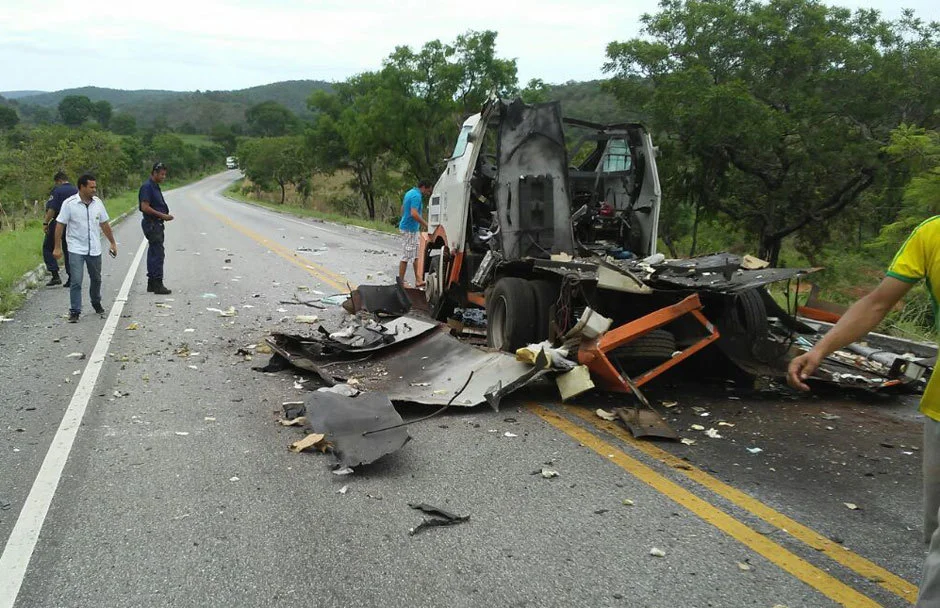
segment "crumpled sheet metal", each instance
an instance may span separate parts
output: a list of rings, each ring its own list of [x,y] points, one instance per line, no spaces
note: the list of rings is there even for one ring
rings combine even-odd
[[[471,407],[487,402],[497,410],[502,397],[523,385],[540,370],[517,360],[509,353],[467,345],[450,335],[447,327],[405,316],[390,322],[386,326],[404,328],[396,336],[396,342],[356,353],[318,351],[309,344],[297,339],[287,339],[282,335],[275,335],[270,341],[272,348],[295,366],[325,375],[323,365],[330,363],[330,376],[356,377],[360,390],[385,393],[393,402],[406,402],[444,406],[463,387],[472,370],[473,378],[451,405]],[[370,356],[362,361],[362,352]]]
[[[361,311],[371,312],[377,315],[392,316],[398,316],[406,314],[412,307],[412,302],[403,285],[401,278],[396,278],[396,283],[389,285],[360,285],[351,292],[349,300],[343,304],[343,308],[350,313],[355,313]]]
[[[378,432],[370,432],[402,424],[403,420],[387,397],[379,393],[361,393],[355,397],[349,397],[330,392],[314,391],[305,400],[307,427],[311,432],[324,434],[326,439],[333,447],[333,451],[341,464],[352,468],[375,461],[402,448],[411,438],[404,426]]]

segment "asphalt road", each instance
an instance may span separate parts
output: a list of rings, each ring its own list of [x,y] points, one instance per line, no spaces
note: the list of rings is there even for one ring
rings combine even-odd
[[[561,407],[551,386],[533,387],[505,402],[501,412],[466,408],[411,426],[412,441],[397,453],[344,478],[331,474],[331,456],[287,451],[303,431],[276,424],[282,401],[303,399],[290,371],[270,375],[251,370],[268,357],[246,361],[238,349],[259,342],[272,330],[310,331],[293,318],[316,313],[328,327],[342,320],[339,307],[318,311],[279,302],[340,293],[346,283],[389,283],[397,270],[396,238],[360,229],[301,220],[226,199],[219,192],[238,175],[230,171],[166,194],[176,220],[167,225],[167,298],[147,294],[141,230],[136,215],[115,228],[121,254],[104,260],[104,299],[110,318],[85,313],[77,325],[66,324],[67,290],[41,288],[0,331],[0,568],[0,607],[257,606],[788,606],[905,606],[913,601],[924,551],[919,483],[921,425],[914,400],[833,393],[802,398],[781,387],[689,381],[680,369],[647,392],[654,401],[679,402],[668,414],[693,445],[641,443],[591,413],[608,397],[584,399],[581,407]],[[408,535],[423,517],[407,505],[427,502],[471,518],[465,524]],[[720,440],[690,429],[694,423],[719,430]],[[531,474],[545,465],[561,473],[553,480]],[[406,419],[426,412],[409,406]],[[218,315],[233,306],[236,317]]]

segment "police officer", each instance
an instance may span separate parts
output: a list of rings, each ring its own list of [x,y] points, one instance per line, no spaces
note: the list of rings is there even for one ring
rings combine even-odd
[[[164,244],[164,223],[173,220],[174,216],[170,214],[159,185],[166,179],[167,169],[163,162],[158,162],[153,165],[149,179],[139,188],[139,208],[143,215],[142,224],[142,230],[148,242],[147,261],[148,286],[146,291],[162,295],[173,293],[163,284],[165,255]]]
[[[45,232],[42,247],[44,262],[52,277],[46,285],[51,286],[58,285],[62,283],[59,273],[59,265],[53,254],[55,241],[56,219],[64,201],[78,193],[78,189],[70,183],[66,174],[62,171],[58,171],[53,177],[55,185],[46,204],[44,221],[43,225]],[[67,244],[64,238],[61,243],[64,256],[63,265],[68,276],[71,277]],[[70,287],[70,279],[65,282],[64,287]]]

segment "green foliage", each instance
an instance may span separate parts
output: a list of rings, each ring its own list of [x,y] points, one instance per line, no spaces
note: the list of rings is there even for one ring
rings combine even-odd
[[[299,136],[249,139],[244,141],[238,146],[237,152],[240,167],[248,178],[254,182],[264,185],[276,184],[281,190],[281,205],[285,201],[287,184],[299,185],[311,174],[310,163],[307,157],[304,138]]]
[[[134,135],[137,130],[136,120],[132,114],[122,112],[115,115],[110,121],[110,127],[113,132],[120,135]]]
[[[710,214],[718,213],[757,236],[761,256],[776,263],[784,237],[812,230],[820,243],[829,238],[824,227],[885,175],[880,150],[902,119],[919,124],[935,119],[938,101],[935,92],[940,73],[940,50],[937,27],[920,24],[909,13],[898,23],[883,22],[876,11],[833,8],[807,0],[772,0],[764,4],[743,0],[662,0],[658,14],[643,16],[644,37],[608,45],[606,69],[616,76],[607,86],[622,102],[647,114],[655,128],[674,139],[670,161],[681,167],[668,183],[667,199],[683,201]]]
[[[274,101],[265,101],[251,107],[245,111],[245,117],[251,134],[264,137],[277,137],[286,135],[295,132],[298,124],[296,116],[287,108]]]
[[[0,105],[0,131],[10,129],[16,126],[19,121],[19,117],[15,108],[4,105]]]
[[[92,114],[95,108],[93,103],[88,97],[79,95],[71,95],[63,98],[58,105],[58,113],[63,123],[69,126],[75,127],[83,124]]]
[[[100,127],[107,129],[109,125],[112,115],[112,106],[107,100],[101,100],[93,103],[92,114],[97,122],[102,126]]]

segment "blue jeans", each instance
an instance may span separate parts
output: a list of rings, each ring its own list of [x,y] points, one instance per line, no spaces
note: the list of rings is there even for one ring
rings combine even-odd
[[[160,220],[153,220],[146,216],[142,220],[142,230],[148,242],[147,259],[147,268],[148,280],[154,281],[163,279],[164,262],[165,255],[164,244],[164,222]]]
[[[101,307],[101,270],[102,264],[101,255],[93,256],[73,253],[69,257],[69,262],[71,282],[70,287],[70,313],[81,313],[82,289],[84,267],[87,266],[90,279],[90,300],[94,308]]]

